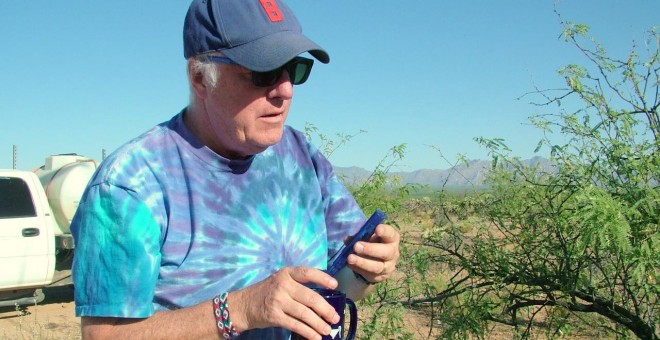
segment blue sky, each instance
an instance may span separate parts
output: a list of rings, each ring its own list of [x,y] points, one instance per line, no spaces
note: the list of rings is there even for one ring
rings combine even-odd
[[[327,1],[289,0],[306,34],[330,52],[331,64],[316,64],[308,83],[297,87],[288,123],[301,130],[309,122],[332,139],[338,133],[351,134],[366,129],[330,157],[335,165],[373,168],[392,146],[407,143],[407,153],[397,170],[408,171],[424,168],[447,168],[434,146],[452,161],[460,153],[471,159],[486,158],[486,151],[472,140],[476,136],[504,138],[515,154],[525,158],[531,157],[541,133],[528,124],[528,117],[539,109],[517,98],[536,87],[553,88],[564,86],[556,71],[568,63],[587,63],[577,50],[560,39],[561,28],[555,7],[565,19],[590,25],[592,34],[616,57],[625,57],[634,40],[641,42],[650,27],[659,25],[660,1],[577,0],[557,2],[552,0],[462,1],[424,0],[409,1],[341,0]],[[49,154],[76,153],[101,160],[103,148],[109,152],[156,124],[170,118],[187,105],[189,95],[182,49],[182,23],[189,1],[91,1],[3,0],[0,4],[0,38],[2,42],[0,70],[0,168],[12,167],[12,145],[18,145],[18,168],[30,170],[42,164]]]

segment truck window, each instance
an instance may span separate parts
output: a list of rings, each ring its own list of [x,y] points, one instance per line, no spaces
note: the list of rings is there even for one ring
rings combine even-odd
[[[0,177],[0,219],[5,218],[32,217],[36,216],[35,209],[30,191],[26,182],[20,178],[10,177]]]

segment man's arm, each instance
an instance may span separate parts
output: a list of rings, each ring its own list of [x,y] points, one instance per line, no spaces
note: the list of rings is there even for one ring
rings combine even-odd
[[[203,339],[219,339],[220,335],[213,314],[213,306],[210,300],[195,306],[178,310],[163,312],[158,312],[148,318],[136,319],[101,317],[81,317],[81,323],[83,339],[182,339],[188,338]]]
[[[250,329],[272,327],[282,327],[308,338],[330,334],[330,323],[339,322],[339,315],[321,296],[302,284],[311,283],[332,289],[336,288],[338,283],[335,279],[318,269],[306,267],[288,267],[280,270],[267,279],[247,288],[229,293],[228,297],[230,317],[236,329],[240,333]],[[148,318],[141,319],[82,317],[82,331],[84,339],[179,339],[183,338],[204,339],[219,339],[219,332],[215,322],[211,300],[198,305],[173,311],[158,312]]]
[[[358,301],[372,293],[376,285],[370,285],[356,278],[356,277],[352,269],[347,266],[339,272],[336,276],[337,280],[339,283],[339,287],[338,289],[346,293],[346,296],[354,301]]]

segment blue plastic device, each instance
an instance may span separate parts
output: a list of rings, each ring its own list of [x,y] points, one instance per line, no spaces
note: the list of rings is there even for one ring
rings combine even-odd
[[[353,236],[348,243],[343,246],[336,256],[332,259],[327,271],[326,272],[332,276],[334,276],[347,265],[347,259],[349,255],[354,253],[354,246],[359,241],[366,241],[373,235],[377,226],[383,222],[384,222],[387,216],[382,210],[376,210],[370,218],[365,223],[358,232],[358,233]]]

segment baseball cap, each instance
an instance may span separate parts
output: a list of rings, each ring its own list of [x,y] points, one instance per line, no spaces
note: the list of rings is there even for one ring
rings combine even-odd
[[[307,52],[323,63],[329,63],[329,55],[324,49],[302,34],[302,27],[289,7],[281,0],[193,0],[186,15],[183,33],[185,59],[207,52],[220,52],[233,61],[253,71],[263,72],[277,69],[301,53]]]

